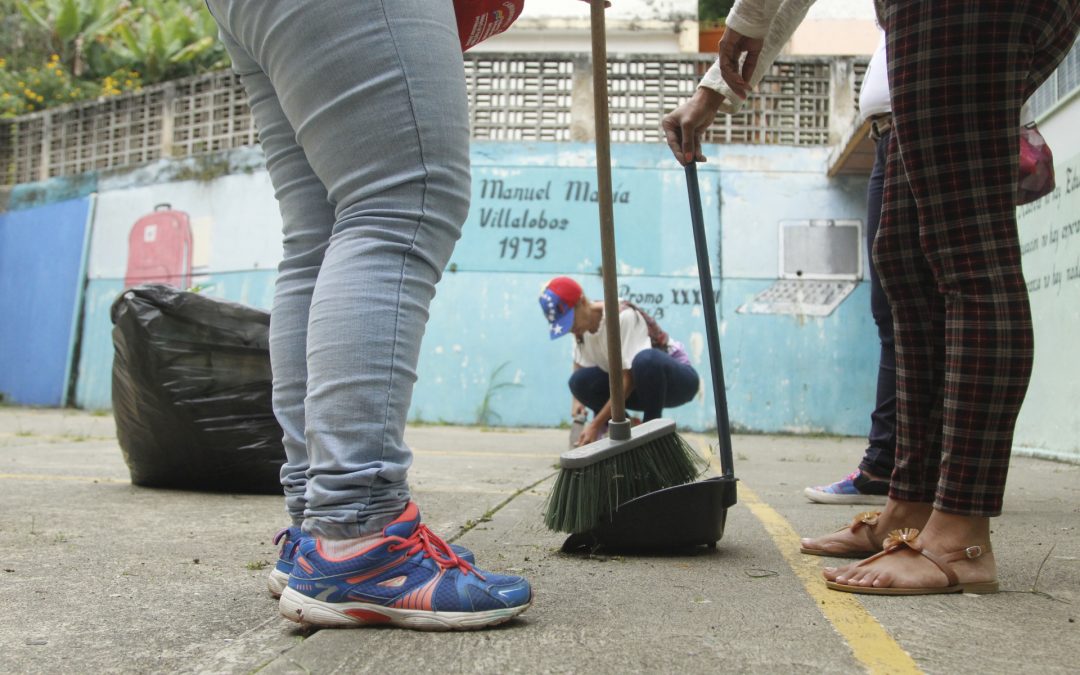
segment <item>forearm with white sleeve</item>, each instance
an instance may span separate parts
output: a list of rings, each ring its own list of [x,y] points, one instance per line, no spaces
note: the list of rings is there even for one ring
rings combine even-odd
[[[754,72],[749,81],[751,87],[755,87],[770,69],[777,56],[805,17],[814,0],[737,0],[725,22],[727,27],[747,37],[756,38],[764,37],[764,44]],[[719,108],[721,112],[733,114],[740,110],[745,101],[726,84],[721,75],[718,60],[710,67],[698,86],[709,88],[723,95],[724,99]]]

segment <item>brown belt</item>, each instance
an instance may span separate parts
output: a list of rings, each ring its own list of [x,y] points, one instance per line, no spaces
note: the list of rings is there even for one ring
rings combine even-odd
[[[885,113],[883,114],[875,115],[870,118],[871,127],[869,135],[870,139],[876,142],[882,138],[887,133],[892,129],[892,118],[891,113]]]

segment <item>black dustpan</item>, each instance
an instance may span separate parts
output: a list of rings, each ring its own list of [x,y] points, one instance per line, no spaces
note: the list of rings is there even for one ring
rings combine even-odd
[[[562,552],[582,552],[599,550],[675,550],[701,546],[715,547],[723,535],[726,521],[727,509],[736,503],[736,481],[733,477],[721,476],[655,491],[624,503],[611,515],[611,519],[584,533],[571,534],[562,545]]]
[[[678,549],[703,545],[713,547],[722,538],[726,521],[727,510],[737,502],[737,480],[734,475],[730,429],[720,348],[715,303],[696,167],[693,162],[685,167],[707,338],[709,352],[722,476],[658,490],[620,504],[608,520],[586,532],[571,534],[561,547],[564,552],[604,549]]]

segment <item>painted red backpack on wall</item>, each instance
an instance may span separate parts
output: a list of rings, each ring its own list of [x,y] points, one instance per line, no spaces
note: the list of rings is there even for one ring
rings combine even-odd
[[[165,283],[181,289],[191,286],[192,264],[192,231],[187,213],[172,209],[169,204],[158,204],[153,212],[138,219],[129,232],[128,259],[124,282],[125,288],[150,283]]]
[[[521,15],[525,0],[454,0],[456,18],[462,50],[465,51],[486,39],[503,32]]]

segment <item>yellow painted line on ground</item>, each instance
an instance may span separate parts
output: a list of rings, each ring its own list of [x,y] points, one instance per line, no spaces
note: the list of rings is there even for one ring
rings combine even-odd
[[[90,482],[107,483],[130,484],[128,480],[103,477],[62,475],[56,474],[38,474],[16,473],[0,473],[0,480],[48,481],[71,481]]]
[[[856,595],[828,590],[821,575],[820,558],[800,553],[800,538],[788,521],[764,501],[741,480],[738,487],[739,501],[745,505],[762,524],[789,565],[823,615],[847,643],[854,656],[871,673],[905,674],[922,672],[913,659],[865,608]],[[722,473],[719,461],[709,451],[710,464],[717,473]]]

